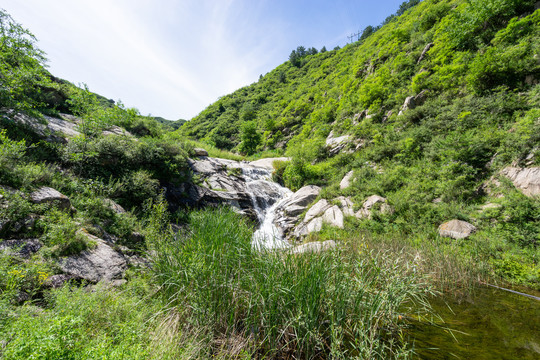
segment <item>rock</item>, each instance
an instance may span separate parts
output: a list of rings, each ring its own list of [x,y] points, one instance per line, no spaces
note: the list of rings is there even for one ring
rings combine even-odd
[[[132,244],[143,244],[145,241],[145,236],[142,234],[138,232],[132,232],[130,235],[130,239]]]
[[[501,174],[509,178],[513,182],[514,186],[518,189],[525,195],[530,197],[540,195],[540,167],[521,168],[515,167],[508,167],[501,170]]]
[[[296,192],[290,197],[288,201],[281,206],[286,209],[287,207],[294,206],[302,206],[305,208],[320,194],[321,188],[317,186],[312,185],[308,185],[303,187]]]
[[[207,151],[208,150],[206,150],[202,148],[194,148],[193,151],[194,155],[200,157],[207,157],[209,155]]]
[[[303,222],[295,228],[293,234],[296,238],[300,238],[306,236],[311,233],[318,232],[322,231],[323,221],[322,217],[318,217],[313,219],[307,223]]]
[[[53,203],[60,209],[66,210],[71,208],[71,203],[68,197],[67,197],[56,190],[52,188],[48,187],[43,187],[30,194],[30,198],[33,203],[41,204],[42,203]]]
[[[53,288],[59,288],[69,281],[77,278],[76,276],[63,274],[56,274],[58,275],[53,275],[48,278],[45,283],[46,286]]]
[[[62,258],[57,261],[59,268],[66,274],[74,276],[91,282],[96,283],[102,280],[112,280],[122,277],[127,266],[126,259],[114,250],[104,241],[96,237],[89,234],[84,234],[97,244],[96,248],[84,251],[80,254]]]
[[[286,157],[279,157],[275,158],[268,158],[260,159],[255,161],[247,162],[250,166],[263,168],[274,171],[273,163],[276,161],[281,161],[283,162],[290,161],[290,158]]]
[[[444,223],[439,226],[439,232],[440,236],[444,237],[448,237],[456,239],[466,238],[476,231],[476,227],[471,224],[467,222],[455,219],[448,222]]]
[[[417,62],[418,65],[425,57],[427,53],[434,45],[433,43],[428,43],[423,50]]]
[[[16,256],[23,258],[28,258],[39,251],[43,245],[38,239],[17,239],[13,240],[5,240],[0,243],[0,251],[8,253],[9,255]]]
[[[326,199],[321,199],[310,208],[307,212],[305,216],[304,221],[306,223],[310,222],[311,220],[324,214],[324,213],[327,209],[331,207],[331,206]]]
[[[337,244],[334,240],[329,240],[322,242],[312,242],[301,245],[295,247],[290,250],[292,254],[318,253],[323,251],[327,251],[336,248]]]
[[[339,196],[341,197],[336,198],[335,201],[338,201],[342,210],[344,215],[347,216],[354,216],[354,205],[352,201],[349,197]]]
[[[118,204],[114,201],[110,199],[105,199],[104,201],[105,205],[111,209],[113,211],[118,214],[122,214],[127,212],[126,211],[122,206]]]
[[[351,140],[351,136],[349,135],[345,135],[338,137],[334,137],[334,135],[333,131],[331,131],[326,140],[326,146],[328,149],[329,153],[331,156],[336,155],[344,149],[348,144]]]
[[[414,108],[415,103],[414,102],[414,96],[410,96],[405,99],[404,103],[401,108],[399,113],[398,116],[400,116],[406,111],[410,109]]]
[[[373,195],[369,197],[364,201],[362,208],[354,215],[358,218],[371,218],[371,212],[376,204],[380,204],[380,213],[390,213],[394,210],[387,204],[386,198],[381,197],[377,195]]]
[[[351,183],[352,180],[354,175],[354,171],[349,171],[344,177],[340,183],[340,189],[343,190],[349,187],[350,187]]]
[[[276,218],[275,216],[274,224],[282,231],[286,238],[290,238],[290,235],[295,235],[292,231],[299,220],[298,216],[305,211],[311,202],[313,202],[320,192],[321,188],[317,186],[309,185],[300,189],[291,196],[284,202],[279,205],[276,209]]]
[[[323,218],[323,222],[336,227],[343,229],[344,227],[344,218],[343,213],[339,207],[334,205],[335,206],[333,206],[326,210],[322,218]]]

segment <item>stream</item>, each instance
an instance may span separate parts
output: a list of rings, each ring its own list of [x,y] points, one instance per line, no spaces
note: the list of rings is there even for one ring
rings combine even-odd
[[[258,249],[277,249],[289,247],[291,245],[283,239],[282,231],[274,224],[276,214],[275,211],[277,207],[291,196],[293,192],[287,188],[271,180],[273,171],[265,168],[249,167],[242,167],[242,173],[246,182],[246,186],[248,190],[260,225],[253,235],[253,246]]]
[[[468,294],[460,296],[450,294],[430,299],[434,311],[441,319],[435,319],[432,323],[411,319],[407,335],[409,342],[413,344],[417,359],[511,359],[536,360],[540,359],[540,301],[535,299],[490,287],[478,287]],[[273,224],[276,214],[276,208],[293,194],[290,190],[276,183],[271,180],[272,170],[248,166],[242,166],[242,172],[260,225],[253,235],[253,247],[260,249],[286,248],[292,245],[283,239],[281,231]],[[531,290],[523,291],[538,297],[540,294]]]

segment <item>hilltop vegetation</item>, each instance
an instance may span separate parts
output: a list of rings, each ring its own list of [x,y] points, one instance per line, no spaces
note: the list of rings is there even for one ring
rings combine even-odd
[[[370,195],[376,194],[387,198],[396,211],[372,220],[352,221],[347,228],[351,232],[340,235],[346,238],[363,228],[371,237],[406,238],[405,242],[420,248],[434,243],[438,224],[453,218],[471,221],[481,230],[465,242],[436,246],[436,253],[444,249],[465,256],[462,260],[512,281],[539,286],[538,246],[540,242],[539,200],[522,195],[503,179],[502,198],[489,189],[492,177],[498,178],[499,170],[506,166],[534,166],[540,164],[540,11],[535,11],[534,1],[512,0],[426,0],[405,2],[398,14],[390,17],[379,27],[368,27],[359,41],[336,50],[323,52],[307,51],[302,47],[294,51],[289,60],[261,78],[258,82],[221,98],[183,126],[179,132],[218,147],[250,153],[267,152],[289,155],[293,161],[279,165],[277,177],[294,191],[307,183],[325,186],[323,197],[331,199],[339,195],[351,196],[358,207]],[[325,140],[346,135],[345,147],[335,155]],[[338,184],[349,170],[354,170],[355,181],[349,189],[340,190]],[[497,203],[490,211],[479,211],[485,203]],[[339,236],[330,230],[322,239]]]

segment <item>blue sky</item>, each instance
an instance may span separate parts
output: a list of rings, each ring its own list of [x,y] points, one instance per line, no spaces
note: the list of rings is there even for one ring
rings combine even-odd
[[[298,46],[332,49],[347,44],[347,36],[370,25],[378,25],[390,14],[395,12],[403,0],[327,0],[47,0],[4,0],[0,6],[13,16],[15,20],[35,34],[39,41],[38,46],[47,53],[49,69],[53,74],[77,84],[86,83],[91,90],[114,100],[121,100],[126,106],[138,108],[142,114],[160,116],[170,119],[190,119],[220,97],[258,80],[259,74],[265,74],[288,59],[290,52]]]

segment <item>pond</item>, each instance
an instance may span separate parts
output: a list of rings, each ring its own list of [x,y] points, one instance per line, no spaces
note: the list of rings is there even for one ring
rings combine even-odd
[[[452,295],[432,299],[431,303],[435,312],[442,318],[431,325],[425,322],[413,322],[410,331],[410,336],[415,339],[414,346],[418,359],[505,359],[536,360],[540,359],[540,301],[498,289],[486,287],[476,288],[471,294],[456,297]],[[540,296],[538,292],[527,290],[528,295]]]

